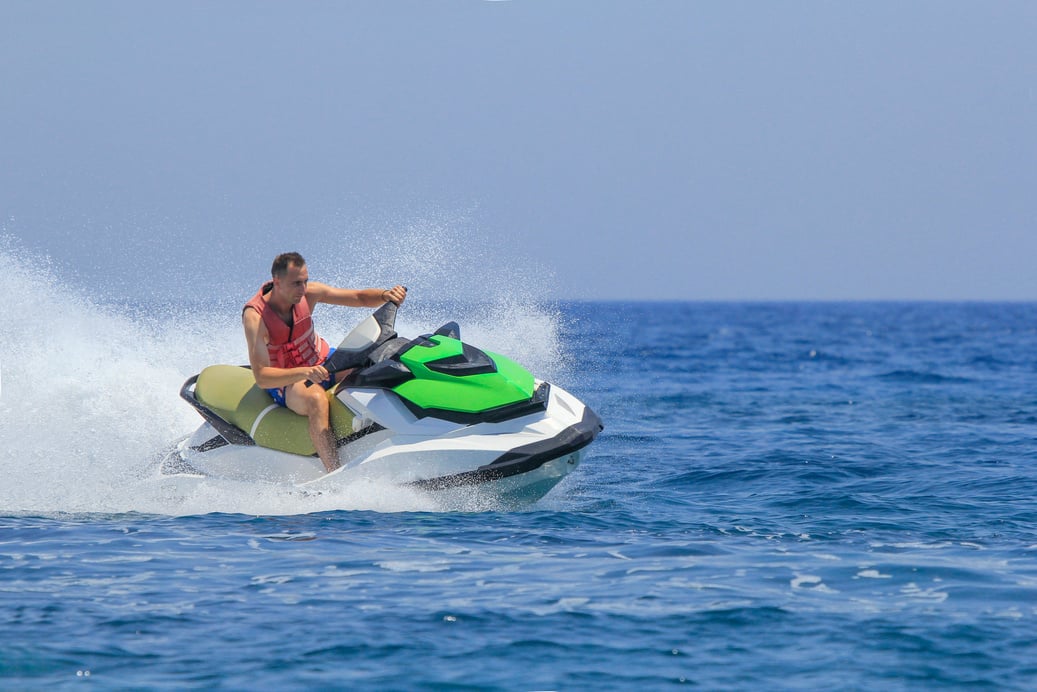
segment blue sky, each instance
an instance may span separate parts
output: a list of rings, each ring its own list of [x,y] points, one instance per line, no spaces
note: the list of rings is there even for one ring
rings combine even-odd
[[[317,266],[324,256],[360,256],[399,234],[412,243],[421,228],[446,247],[424,255],[440,274],[494,254],[497,263],[532,267],[530,281],[548,281],[555,297],[595,299],[1037,299],[1037,73],[1037,3],[1028,2],[512,2],[62,2],[3,0],[0,9],[0,217],[4,231],[86,282],[120,280],[158,290],[196,290],[200,265],[214,286],[254,285],[276,252],[297,248]],[[407,269],[384,256],[374,259],[395,276]]]

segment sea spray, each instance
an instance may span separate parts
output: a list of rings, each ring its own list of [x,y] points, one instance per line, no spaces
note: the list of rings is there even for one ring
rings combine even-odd
[[[400,283],[408,287],[408,298],[397,319],[397,332],[409,336],[430,332],[451,319],[460,323],[462,338],[476,346],[507,355],[544,379],[554,380],[562,376],[566,355],[560,340],[561,313],[551,297],[555,281],[553,271],[477,227],[471,212],[428,209],[408,217],[371,217],[362,222],[362,228],[337,229],[331,220],[325,234],[357,240],[332,245],[327,253],[307,259],[312,279],[342,286],[388,286]],[[323,313],[316,315],[322,326],[326,321]],[[353,325],[343,325],[342,334]]]
[[[0,405],[0,472],[6,477],[0,493],[0,506],[18,511],[117,511],[135,496],[127,486],[132,485],[155,450],[189,429],[191,418],[170,395],[182,380],[183,349],[172,355],[169,348],[184,341],[176,324],[168,322],[150,326],[99,304],[57,276],[47,259],[23,252],[7,241],[2,248],[2,264],[8,269],[0,275],[0,292],[9,297],[27,297],[28,301],[10,300],[0,306],[0,321],[7,326],[0,334],[0,352],[4,368],[4,390]]]

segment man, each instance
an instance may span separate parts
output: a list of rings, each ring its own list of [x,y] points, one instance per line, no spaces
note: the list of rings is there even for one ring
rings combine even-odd
[[[293,252],[276,256],[271,269],[272,277],[243,307],[242,318],[252,371],[258,385],[268,390],[278,404],[308,418],[310,437],[328,473],[339,467],[338,455],[329,420],[329,403],[325,392],[347,373],[330,376],[323,365],[332,350],[314,329],[311,316],[312,307],[319,303],[356,307],[376,307],[386,302],[403,303],[407,290],[400,284],[390,289],[343,289],[309,281],[307,268],[303,256]]]

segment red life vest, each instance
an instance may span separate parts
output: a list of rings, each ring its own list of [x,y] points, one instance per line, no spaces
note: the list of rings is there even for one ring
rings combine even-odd
[[[245,305],[243,309],[253,308],[258,312],[267,328],[269,338],[267,349],[271,365],[281,368],[312,366],[320,364],[327,358],[330,347],[315,331],[311,317],[311,311],[305,295],[299,303],[292,307],[293,324],[288,326],[263,297],[272,290],[273,282],[267,282]]]

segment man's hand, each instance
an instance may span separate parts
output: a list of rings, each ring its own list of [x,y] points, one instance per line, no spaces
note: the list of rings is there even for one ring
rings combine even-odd
[[[405,301],[407,290],[403,285],[397,285],[382,292],[382,297],[385,302],[392,302],[399,306]]]
[[[311,367],[307,370],[305,380],[318,385],[329,377],[328,371],[321,365],[318,365]]]

